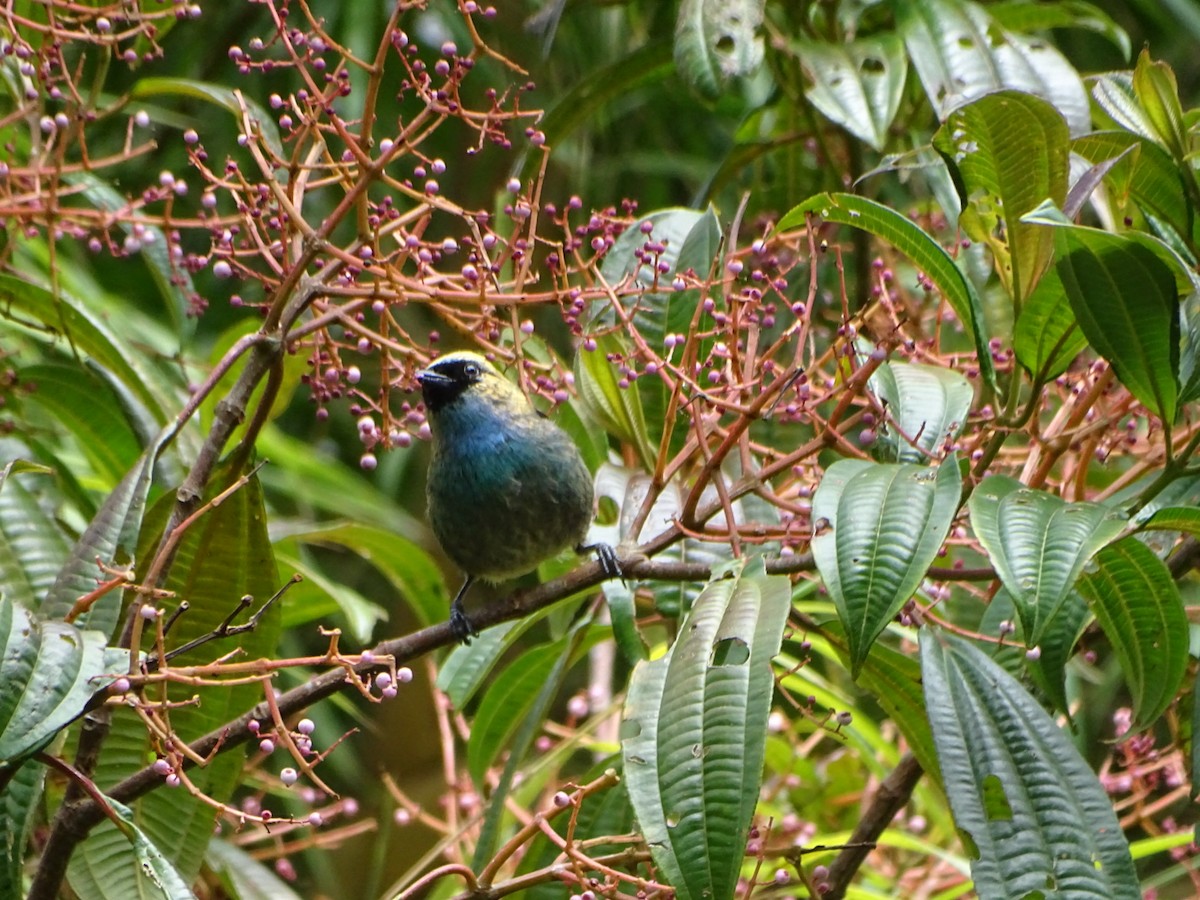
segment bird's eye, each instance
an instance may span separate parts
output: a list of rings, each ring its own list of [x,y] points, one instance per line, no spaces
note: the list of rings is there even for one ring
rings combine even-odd
[[[477,378],[480,373],[479,367],[473,363],[468,363],[464,368],[464,372],[466,376],[472,379]]]

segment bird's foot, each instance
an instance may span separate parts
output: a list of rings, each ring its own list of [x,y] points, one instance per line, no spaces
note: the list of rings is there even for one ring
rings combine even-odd
[[[596,543],[588,545],[581,544],[576,548],[576,552],[581,553],[594,552],[606,579],[620,579],[622,584],[626,584],[618,555],[613,547],[605,543]]]
[[[451,607],[449,623],[453,637],[464,645],[470,646],[472,636],[479,636],[479,632],[472,624],[459,603],[455,602]]]

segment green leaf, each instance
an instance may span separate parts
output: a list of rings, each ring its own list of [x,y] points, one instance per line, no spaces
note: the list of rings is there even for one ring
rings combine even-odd
[[[40,810],[38,801],[42,794],[46,771],[45,767],[28,760],[9,778],[0,794],[0,845],[4,850],[4,857],[0,865],[0,896],[18,898],[26,895],[22,877],[26,845]]]
[[[379,527],[357,523],[342,523],[325,528],[291,535],[292,540],[305,544],[340,547],[357,555],[371,564],[397,591],[408,604],[421,626],[427,626],[446,619],[449,600],[442,572],[428,553],[414,542]]]
[[[1111,189],[1108,194],[1115,219],[1120,220],[1139,212],[1155,226],[1156,232],[1164,224],[1170,227],[1179,240],[1191,243],[1194,233],[1195,211],[1187,200],[1183,176],[1169,154],[1154,141],[1127,131],[1099,131],[1082,136],[1073,142],[1071,151],[1094,164],[1121,157],[1119,161],[1106,173],[1105,178]]]
[[[468,645],[458,645],[449,652],[439,668],[437,679],[437,688],[446,694],[454,708],[462,711],[491,672],[496,662],[513,644],[519,635],[526,631],[526,619],[504,622],[492,628],[486,629]]]
[[[953,455],[935,469],[911,464],[878,464],[860,460],[841,460],[828,468],[814,496],[812,510],[815,533],[811,543],[814,559],[847,633],[852,675],[856,677],[877,637],[918,588],[947,535],[961,498],[961,480],[956,459]]]
[[[684,208],[668,208],[648,213],[625,229],[605,256],[601,271],[608,284],[617,285],[629,279],[641,292],[624,295],[621,300],[626,314],[636,323],[639,333],[649,346],[669,355],[664,343],[668,334],[687,335],[694,331],[693,321],[702,296],[699,288],[676,291],[670,286],[675,274],[686,274],[705,279],[718,261],[722,240],[720,224],[713,208],[701,211]],[[669,453],[679,452],[688,436],[687,417],[677,410],[672,421],[666,420],[671,392],[662,378],[643,375],[635,383],[644,423],[655,432],[646,439],[656,449],[660,446],[663,432],[670,427],[672,436]],[[641,258],[646,244],[659,244],[666,248],[657,257],[658,263],[665,264],[666,272],[659,272]],[[610,328],[620,324],[615,310],[606,305],[595,319]],[[704,357],[712,340],[695,338],[698,358]],[[649,234],[641,229],[651,227]]]
[[[56,432],[70,434],[102,483],[109,489],[119,481],[139,457],[141,449],[135,435],[124,423],[122,412],[109,389],[97,375],[84,371],[75,366],[45,364],[28,366],[21,368],[21,382],[37,387],[23,402],[31,412],[40,408],[53,421]]]
[[[1178,88],[1174,72],[1165,62],[1152,60],[1148,50],[1144,47],[1139,56],[1133,75],[1133,89],[1141,107],[1159,139],[1177,162],[1183,164],[1188,158],[1190,143],[1178,92]]]
[[[716,99],[730,78],[751,74],[761,65],[764,54],[763,42],[757,31],[762,27],[765,0],[681,0],[675,30],[675,66],[683,78],[706,97]]]
[[[1166,565],[1145,544],[1130,536],[1103,548],[1095,557],[1096,571],[1085,572],[1079,583],[1080,590],[1088,600],[1098,622],[1115,649],[1132,695],[1135,725],[1140,728],[1150,726],[1172,703],[1186,673],[1189,645],[1189,624],[1180,593]],[[1154,518],[1169,511],[1161,510]]]
[[[108,564],[123,563],[135,558],[135,548],[153,478],[158,452],[169,435],[165,432],[156,445],[149,448],[110,494],[74,545],[46,597],[40,612],[50,618],[63,618],[70,612],[77,600],[96,589],[97,558]],[[79,623],[111,635],[116,627],[121,605],[121,594],[113,590],[94,603],[75,620]]]
[[[106,327],[101,318],[72,304],[68,297],[57,297],[45,288],[12,276],[0,274],[0,318],[12,324],[28,327],[37,324],[37,333],[56,339],[61,336],[75,352],[87,355],[116,376],[149,409],[165,421],[160,404],[146,383],[146,379],[133,368],[127,359],[129,352],[123,342]]]
[[[995,389],[995,374],[981,302],[973,286],[940,244],[905,216],[881,204],[852,194],[824,193],[813,196],[784,215],[776,225],[775,232],[781,232],[804,225],[809,214],[815,214],[828,221],[851,225],[886,240],[912,260],[943,294],[974,342],[981,372],[987,384]]]
[[[1086,93],[1076,69],[1055,49],[1043,40],[1023,37],[1000,28],[983,6],[966,0],[896,0],[897,24],[929,100],[943,120],[957,107],[990,92],[1008,88],[1043,98],[1055,106],[1067,121],[1072,134],[1081,134],[1091,127]]]
[[[594,351],[581,350],[576,354],[575,374],[580,400],[588,414],[617,439],[633,447],[646,470],[653,472],[657,447],[650,441],[645,417],[642,410],[639,390],[619,387],[614,367],[606,359],[611,352],[624,355],[625,349],[616,334],[601,336]]]
[[[1170,266],[1146,244],[1150,238],[1140,240],[1073,225],[1057,225],[1054,230],[1056,269],[1080,327],[1094,350],[1111,363],[1119,379],[1137,399],[1170,424],[1175,420],[1179,390],[1180,327],[1178,293],[1175,275]]]
[[[44,507],[36,494],[24,485],[21,479],[11,478],[6,480],[0,493],[0,584],[5,598],[29,609],[41,612],[40,605],[57,577],[70,550],[70,544],[62,526]]]
[[[78,716],[94,693],[113,681],[106,676],[106,635],[96,631],[85,631],[64,622],[38,620],[28,611],[5,598],[0,598],[0,768],[11,766],[38,749]]]
[[[1017,359],[1031,375],[1047,381],[1062,373],[1087,345],[1087,340],[1078,326],[1065,289],[1055,267],[1050,267],[1038,282],[1033,292],[1021,307],[1013,332],[1013,346]]]
[[[805,96],[824,115],[876,150],[881,151],[890,141],[890,128],[898,110],[907,74],[907,61],[902,40],[894,32],[838,44],[801,40],[792,40],[787,48],[798,60],[811,84],[805,91]]]
[[[1142,530],[1156,530],[1179,531],[1185,532],[1194,536],[1200,536],[1200,509],[1193,507],[1166,507],[1155,510],[1141,526]]]
[[[869,387],[886,407],[888,416],[879,433],[886,443],[889,461],[921,463],[940,456],[963,429],[974,397],[974,389],[963,375],[952,369],[916,363],[892,362],[881,364],[869,381]]]
[[[1010,90],[988,94],[961,106],[950,113],[932,141],[955,177],[964,211],[959,222],[974,240],[987,242],[996,260],[996,271],[1019,309],[1051,262],[1053,237],[1038,225],[1021,222],[1021,217],[1039,206],[1048,197],[1061,206],[1067,195],[1069,138],[1066,122],[1053,106],[1035,96]]]
[[[1036,660],[1027,662],[1030,674],[1035,682],[1060,711],[1070,714],[1070,703],[1066,691],[1066,666],[1084,629],[1092,619],[1087,604],[1077,591],[1072,590],[1067,596],[1054,616],[1050,619],[1037,644],[1038,652]]]
[[[967,641],[926,627],[921,630],[921,656],[926,702],[947,796],[963,842],[974,852],[970,870],[980,897],[1026,900],[1037,897],[1069,897],[1073,900],[1138,900],[1142,896],[1129,849],[1106,792],[1073,743],[1016,680]]]
[[[1131,43],[1127,32],[1102,10],[1086,0],[1057,0],[1053,2],[1039,2],[1035,0],[1005,0],[987,5],[987,11],[998,24],[1007,30],[1018,32],[1045,31],[1052,29],[1078,28],[1092,31],[1106,37],[1121,53],[1123,58],[1128,59],[1131,52]]]
[[[681,900],[725,900],[734,896],[751,818],[758,799],[773,683],[770,661],[778,651],[790,604],[791,586],[786,578],[767,575],[760,557],[729,579],[711,581],[701,594],[670,649],[658,659],[637,664],[631,679],[622,722],[622,749],[626,786],[642,832],[658,866]]]
[[[300,896],[271,869],[235,844],[223,839],[214,839],[209,845],[206,855],[206,864],[221,880],[226,889],[235,900],[301,900]]]
[[[516,658],[497,676],[492,679],[480,702],[478,710],[472,721],[467,748],[467,769],[478,786],[483,787],[487,770],[492,765],[526,716],[540,692],[560,663],[564,654],[575,655],[575,641],[569,636],[557,641],[532,648]],[[603,635],[596,633],[597,640]]]
[[[72,864],[72,889],[81,896],[90,898],[107,897],[121,897],[125,899],[136,897],[160,897],[166,900],[196,900],[189,885],[168,856],[159,847],[150,836],[144,822],[138,823],[133,810],[110,798],[106,801],[116,815],[120,824],[115,827],[107,820],[101,828],[107,844],[107,855],[110,860],[128,859],[130,878],[120,890],[128,893],[114,893],[112,884],[96,880],[89,882],[86,877],[77,874],[78,869]]]
[[[980,483],[968,502],[972,527],[1019,611],[1029,647],[1037,645],[1069,596],[1079,575],[1091,557],[1125,528],[1124,517],[1105,506],[1089,502],[1070,503],[1045,492],[1024,487],[1020,482],[1005,476],[990,476]]]

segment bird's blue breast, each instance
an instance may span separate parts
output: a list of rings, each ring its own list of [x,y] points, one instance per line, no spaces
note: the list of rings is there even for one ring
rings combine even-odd
[[[528,571],[544,558],[583,539],[590,518],[592,498],[590,477],[570,439],[557,427],[528,410],[518,415],[487,400],[468,395],[439,413],[435,421],[435,452],[429,471],[430,522],[447,553],[467,572],[497,579]]]

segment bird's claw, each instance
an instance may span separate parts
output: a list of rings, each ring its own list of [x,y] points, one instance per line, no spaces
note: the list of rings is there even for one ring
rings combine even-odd
[[[577,552],[595,552],[600,567],[607,580],[620,579],[623,585],[627,585],[621,566],[619,558],[615,550],[611,545],[604,543],[597,543],[589,545],[582,545],[577,548]]]
[[[479,631],[472,624],[461,607],[457,603],[451,606],[449,623],[453,637],[464,645],[469,646],[471,642],[471,637],[479,635]]]

